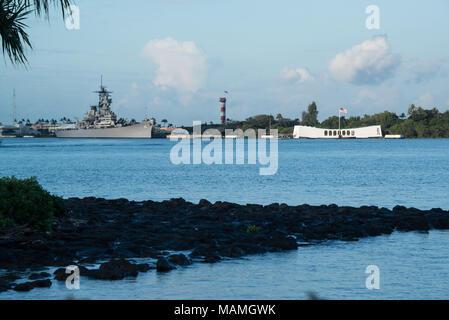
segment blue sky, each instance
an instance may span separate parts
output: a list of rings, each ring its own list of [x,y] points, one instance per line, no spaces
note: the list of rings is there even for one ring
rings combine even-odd
[[[113,91],[113,108],[119,116],[140,120],[150,115],[159,120],[165,118],[177,125],[188,124],[195,120],[219,122],[219,97],[228,89],[228,118],[243,119],[249,116],[263,113],[280,114],[297,119],[310,102],[317,101],[320,120],[337,113],[340,106],[347,108],[351,116],[388,110],[404,113],[411,103],[445,110],[449,109],[449,2],[444,0],[420,1],[316,1],[280,0],[276,1],[154,0],[134,0],[126,3],[108,0],[77,0],[75,4],[80,8],[80,30],[68,30],[56,9],[49,20],[31,17],[29,32],[35,49],[28,53],[30,66],[27,70],[22,67],[14,67],[6,60],[0,64],[0,122],[11,123],[12,105],[12,90],[16,88],[18,118],[42,118],[81,117],[97,99],[93,93],[103,75],[105,84]],[[370,30],[364,25],[368,15],[365,10],[368,5],[377,5],[380,10],[380,29]]]

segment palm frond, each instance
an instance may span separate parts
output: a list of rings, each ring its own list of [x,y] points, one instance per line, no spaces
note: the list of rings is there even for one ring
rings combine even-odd
[[[50,6],[52,3],[56,8],[59,4],[62,12],[62,16],[65,17],[67,7],[70,6],[70,0],[25,0],[25,3],[30,6],[33,5],[36,15],[44,15],[48,18]]]
[[[63,18],[65,17],[66,13],[69,8],[71,0],[0,0],[0,35],[2,39],[2,51],[4,56],[7,55],[13,64],[22,64],[26,65],[28,61],[25,54],[25,48],[28,47],[32,50],[32,46],[30,40],[26,31],[27,25],[25,21],[32,12],[39,16],[44,15],[47,19],[49,16],[49,10],[52,3],[55,7],[60,6]]]
[[[30,40],[25,30],[27,26],[24,21],[33,10],[24,1],[18,0],[0,0],[0,35],[2,39],[2,49],[3,55],[7,55],[13,64],[27,64],[27,59],[25,55],[25,47],[33,48],[32,47]]]

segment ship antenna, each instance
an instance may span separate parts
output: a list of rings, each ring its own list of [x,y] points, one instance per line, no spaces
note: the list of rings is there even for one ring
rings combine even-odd
[[[16,111],[16,92],[14,87],[13,92],[13,124],[16,124],[17,120]]]
[[[101,74],[101,87],[103,87],[103,83],[102,85],[103,81],[102,83],[103,77]]]

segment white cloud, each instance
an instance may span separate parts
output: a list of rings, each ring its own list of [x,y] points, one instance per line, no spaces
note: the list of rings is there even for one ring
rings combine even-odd
[[[364,89],[359,92],[358,92],[357,96],[354,101],[355,106],[356,105],[359,105],[363,103],[369,102],[376,101],[377,95],[374,91],[368,89]]]
[[[285,67],[285,68],[281,70],[281,79],[286,82],[291,83],[302,83],[313,80],[314,79],[313,77],[306,68],[299,68],[291,69],[287,67]]]
[[[376,36],[357,45],[343,53],[337,54],[335,58],[329,63],[329,70],[337,80],[358,84],[378,84],[393,76],[395,71],[401,62],[400,56],[392,53],[388,42],[386,36]]]
[[[433,106],[434,102],[434,99],[432,94],[428,93],[423,93],[425,94],[421,94],[419,98],[416,100],[415,101],[416,106],[429,107]]]
[[[400,97],[401,97],[399,87],[398,85],[382,85],[374,87],[364,87],[356,94],[352,100],[352,105],[357,106],[358,109],[363,110],[363,112],[374,113],[385,110],[386,109],[381,110],[378,108],[385,108],[390,111],[395,111],[395,106],[400,105]],[[349,97],[352,93],[348,93]]]
[[[445,56],[444,58],[437,58],[432,60],[426,61],[419,61],[415,59],[411,59],[407,64],[406,69],[410,74],[410,78],[413,82],[420,83],[424,81],[431,80],[440,75],[443,71],[444,67],[448,60]]]
[[[171,38],[162,39],[158,39],[148,42],[142,50],[142,57],[150,60],[158,66],[154,83],[158,87],[164,89],[169,88],[173,88],[182,93],[194,93],[205,86],[208,71],[206,54],[193,43],[195,42],[189,41],[180,42]]]

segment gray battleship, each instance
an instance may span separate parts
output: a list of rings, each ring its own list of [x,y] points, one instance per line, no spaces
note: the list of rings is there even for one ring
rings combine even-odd
[[[112,100],[110,95],[112,92],[107,90],[101,82],[100,91],[95,91],[99,96],[98,106],[92,106],[89,112],[87,112],[83,120],[77,122],[74,126],[63,129],[56,130],[55,133],[58,138],[148,138],[162,138],[166,136],[166,133],[156,128],[154,119],[148,120],[138,123],[132,124],[124,122],[118,123],[116,114],[111,109]]]

